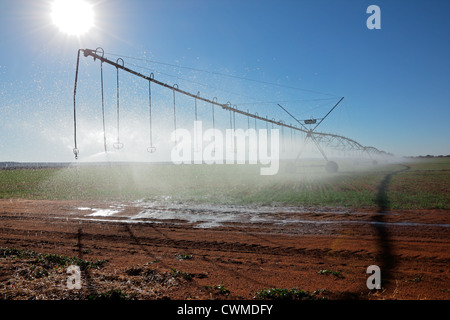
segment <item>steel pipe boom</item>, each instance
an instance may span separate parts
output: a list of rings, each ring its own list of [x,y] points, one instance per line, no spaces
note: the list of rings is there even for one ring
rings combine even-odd
[[[254,114],[232,107],[230,103],[225,104],[219,103],[216,98],[212,100],[202,97],[198,94],[192,94],[177,87],[179,86],[172,86],[157,80],[154,77],[145,75],[129,68],[124,65],[126,64],[120,64],[104,57],[104,53],[102,50],[102,55],[98,55],[97,50],[87,49],[78,49],[78,56],[74,90],[74,126],[75,146],[74,151],[76,158],[79,153],[76,142],[76,105],[75,100],[77,85],[79,61],[80,52],[83,52],[85,57],[91,56],[94,60],[98,59],[103,63],[109,64],[117,68],[173,91],[213,105],[220,106],[222,109],[231,111],[258,120],[305,133],[309,136],[313,136],[317,138],[317,140],[330,139],[344,140],[348,141],[351,145],[359,147],[363,151],[370,153],[388,154],[386,152],[378,150],[374,147],[370,147],[364,146],[353,140],[343,136],[320,132],[313,132],[321,123],[337,106],[345,97],[342,97],[320,122],[312,130],[308,130],[305,126],[291,115],[295,120],[301,124],[304,129],[282,122],[260,116],[256,113]],[[284,108],[279,105],[282,108],[286,111]]]

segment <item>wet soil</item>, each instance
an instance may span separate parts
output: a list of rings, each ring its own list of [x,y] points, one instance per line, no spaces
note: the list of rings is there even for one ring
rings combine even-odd
[[[384,212],[328,208],[301,208],[267,207],[254,211],[236,207],[226,213],[247,218],[227,219],[218,224],[204,224],[201,214],[195,220],[172,215],[167,219],[142,216],[143,206],[132,203],[112,204],[120,209],[120,214],[96,215],[92,208],[111,209],[111,203],[99,202],[4,199],[0,202],[0,248],[13,248],[45,254],[56,254],[90,261],[105,260],[101,267],[81,270],[82,289],[68,289],[67,284],[67,266],[44,264],[33,259],[3,254],[0,258],[0,299],[86,299],[116,292],[123,298],[144,300],[165,299],[254,299],[264,288],[299,288],[314,294],[313,298],[340,299],[420,299],[450,300],[450,214],[445,210],[394,211]],[[382,289],[369,291],[366,282],[369,276],[366,271],[370,265],[380,266]],[[197,207],[181,208],[168,208],[164,205],[146,204],[144,209],[149,210],[153,206],[161,211],[196,213]],[[202,213],[214,214],[214,207],[202,209]]]

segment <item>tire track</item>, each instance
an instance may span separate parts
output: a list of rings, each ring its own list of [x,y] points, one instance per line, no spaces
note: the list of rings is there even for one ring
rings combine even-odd
[[[378,255],[364,250],[332,250],[329,248],[310,248],[289,246],[285,247],[274,244],[273,246],[260,244],[239,242],[210,240],[197,240],[177,239],[169,238],[160,232],[160,236],[151,237],[149,236],[140,236],[125,234],[107,234],[91,233],[83,227],[83,239],[86,246],[89,242],[95,244],[97,248],[102,247],[101,241],[117,245],[104,246],[105,249],[110,250],[114,248],[124,250],[121,244],[131,246],[135,245],[137,240],[141,248],[145,249],[151,247],[164,247],[187,250],[201,250],[228,253],[226,252],[262,255],[312,257],[320,258],[326,256],[338,256],[343,258],[362,259],[372,259]],[[31,238],[45,238],[47,246],[54,247],[73,242],[79,237],[79,232],[74,230],[73,232],[58,231],[34,230],[19,230],[5,227],[0,229],[0,235],[7,235],[7,238],[2,239],[2,242],[25,241],[35,244],[38,244]],[[391,255],[397,261],[424,261],[439,263],[449,263],[450,259],[445,259],[434,257],[413,257],[409,256]]]

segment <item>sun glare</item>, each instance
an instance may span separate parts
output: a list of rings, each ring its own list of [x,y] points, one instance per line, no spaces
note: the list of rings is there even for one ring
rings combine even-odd
[[[54,24],[63,32],[72,35],[79,36],[87,32],[94,25],[94,13],[92,5],[84,0],[54,0],[52,4],[51,16]]]

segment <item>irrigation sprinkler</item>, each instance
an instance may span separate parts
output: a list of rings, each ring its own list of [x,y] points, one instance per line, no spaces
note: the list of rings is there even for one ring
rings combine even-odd
[[[307,134],[304,140],[303,146],[298,153],[294,163],[295,166],[304,150],[309,140],[313,142],[319,151],[326,162],[325,168],[327,172],[333,173],[338,171],[338,164],[334,161],[329,160],[325,152],[316,138],[314,132],[317,128],[328,116],[341,102],[344,98],[343,96],[329,111],[323,118],[314,118],[303,120],[299,120],[295,117],[282,106],[279,104],[277,105],[281,108],[297,122],[306,130],[307,130]],[[313,129],[305,127],[305,124],[310,124],[308,125],[316,124]],[[318,124],[317,120],[320,120]]]
[[[117,112],[117,142],[113,144],[113,147],[117,149],[119,149],[123,148],[124,144],[120,142],[119,125],[120,121],[119,112],[120,97],[119,92],[119,69],[120,68],[116,67],[117,74],[116,77],[117,81],[116,84],[117,96],[116,94]],[[124,62],[122,58],[118,58],[116,62],[119,65],[120,60],[121,61],[123,66],[124,64]]]
[[[177,128],[176,115],[176,101],[175,94],[176,90],[174,89],[178,89],[178,85],[176,84],[174,84],[173,87],[173,111],[174,131],[175,137],[174,142],[176,146],[177,141],[176,132]]]
[[[152,125],[152,108],[151,89],[151,82],[152,81],[148,80],[149,85],[148,89],[149,105],[149,138],[150,146],[147,148],[147,152],[152,153],[153,153],[157,150],[156,149],[153,145]],[[152,72],[150,75],[150,79],[154,79],[154,75]]]
[[[103,133],[104,149],[105,153],[107,152],[106,137],[105,115],[104,100],[104,91],[103,72],[103,60],[101,60],[100,66],[101,84],[101,99],[102,113]],[[97,54],[97,51],[101,50],[102,54],[101,58],[102,57],[103,59],[104,54],[104,50],[102,48],[98,47],[95,51],[95,54]],[[116,65],[118,65],[117,62]]]
[[[257,112],[253,113],[239,109],[237,105],[233,105],[229,102],[225,103],[219,103],[217,98],[210,99],[200,96],[200,93],[194,94],[179,88],[177,84],[171,86],[156,79],[153,73],[148,76],[126,67],[122,58],[113,61],[105,57],[105,51],[100,47],[94,50],[90,49],[78,49],[75,77],[73,101],[74,129],[74,145],[73,152],[77,160],[80,152],[77,143],[77,118],[76,105],[77,83],[79,81],[80,53],[82,52],[85,57],[92,57],[94,61],[99,60],[100,62],[102,117],[103,123],[103,135],[104,151],[107,152],[106,137],[105,114],[105,110],[103,86],[103,64],[107,64],[115,67],[117,71],[117,141],[113,146],[119,148],[123,147],[119,134],[119,107],[120,103],[119,88],[119,69],[148,81],[149,111],[149,133],[150,145],[146,150],[153,154],[156,150],[153,144],[152,127],[152,91],[151,84],[171,90],[173,97],[173,120],[174,130],[177,130],[177,109],[176,94],[183,95],[194,99],[195,109],[195,118],[197,121],[197,102],[202,101],[211,104],[212,120],[212,126],[215,130],[215,106],[219,107],[223,110],[230,111],[230,128],[236,130],[236,126],[235,115],[239,114],[247,117],[247,127],[250,128],[250,118],[254,119],[255,130],[257,130],[257,119],[266,123],[266,128],[269,124],[279,126],[282,130],[285,128],[291,129],[291,141],[292,139],[292,133],[300,132],[306,134],[304,144],[300,149],[296,158],[296,162],[303,151],[305,144],[310,140],[314,143],[324,158],[327,162],[326,169],[330,172],[336,172],[338,168],[337,164],[333,161],[329,161],[327,156],[321,146],[321,144],[336,148],[341,148],[360,151],[367,154],[372,158],[372,155],[388,155],[386,152],[378,150],[377,148],[364,146],[349,138],[334,134],[319,132],[316,131],[317,128],[339,104],[344,98],[342,97],[329,111],[323,118],[312,118],[300,121],[296,118],[283,107],[279,103],[278,105],[298,123],[300,127],[272,118],[260,116]],[[215,140],[214,142],[214,153],[215,151]],[[306,128],[307,124],[311,128]]]

